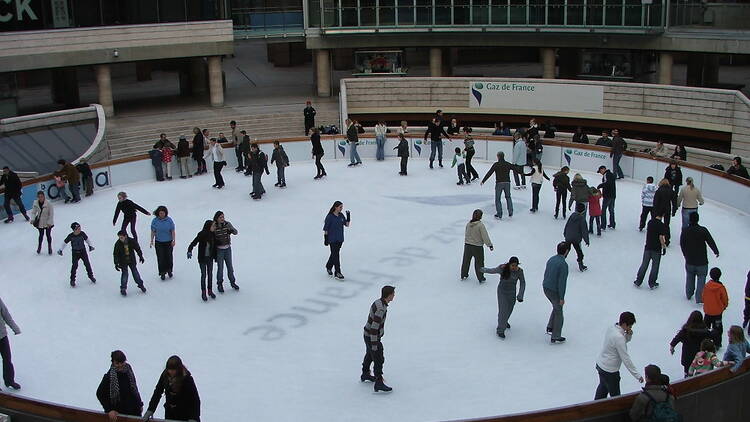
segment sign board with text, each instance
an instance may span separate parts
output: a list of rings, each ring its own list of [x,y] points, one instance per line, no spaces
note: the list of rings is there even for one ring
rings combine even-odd
[[[469,108],[506,109],[588,113],[603,114],[604,92],[604,87],[599,85],[567,84],[534,82],[472,81],[469,87]]]

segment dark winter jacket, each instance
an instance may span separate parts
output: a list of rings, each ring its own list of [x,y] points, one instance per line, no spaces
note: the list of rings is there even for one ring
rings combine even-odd
[[[108,370],[104,375],[96,392],[96,395],[103,408],[104,412],[107,413],[114,410],[119,414],[134,416],[141,416],[143,405],[141,398],[135,394],[131,385],[129,376],[127,372],[117,372],[119,388],[119,394],[120,400],[116,403],[112,403],[110,396],[110,373]]]
[[[190,420],[199,420],[200,416],[200,398],[194,380],[190,373],[186,371],[179,389],[170,384],[169,378],[165,373],[161,376],[155,388],[151,399],[149,403],[148,410],[154,412],[162,396],[165,395],[165,419],[185,421]]]
[[[665,216],[671,213],[671,205],[674,194],[669,185],[664,185],[659,187],[656,191],[654,195],[653,208],[654,215]]]
[[[711,338],[709,330],[702,323],[700,327],[686,328],[682,327],[670,343],[670,345],[673,349],[678,343],[682,343],[681,360],[681,364],[685,367],[689,367],[695,357],[696,353],[700,351],[700,344],[704,338]]]
[[[570,191],[572,190],[569,175],[561,171],[554,174],[552,183],[553,187],[556,191],[561,190],[565,190]]]
[[[313,133],[310,138],[312,145],[312,155],[317,156],[323,156],[324,154],[324,150],[322,146],[319,133]]]
[[[522,172],[522,166],[516,166],[508,162],[504,158],[495,162],[483,178],[482,183],[484,183],[494,172],[496,179],[496,183],[500,183],[505,182],[509,183],[510,179],[509,172],[515,168]]]
[[[655,384],[653,385],[648,385],[642,389],[644,390],[636,398],[630,410],[629,414],[631,421],[636,422],[646,421],[651,415],[652,410],[654,406],[652,399],[657,403],[667,401],[670,407],[674,409],[675,405],[674,396],[668,392],[664,386]]]
[[[282,146],[279,146],[279,148],[274,148],[271,159],[271,165],[275,162],[277,167],[285,167],[289,166],[289,160],[287,155]]]
[[[176,147],[172,142],[167,139],[161,140],[160,138],[154,145],[154,149],[161,149],[165,147],[168,147],[172,149],[176,149]]]
[[[142,251],[138,243],[135,239],[128,237],[125,243],[118,239],[115,244],[113,250],[114,264],[121,268],[125,267],[131,263],[136,263],[135,256],[136,253],[141,260],[143,257]]]
[[[574,179],[571,184],[572,197],[576,202],[581,203],[587,203],[590,195],[590,189],[585,179],[576,180]]]
[[[250,152],[250,160],[251,164],[252,172],[261,172],[265,171],[267,173],[269,172],[267,164],[268,163],[267,155],[263,151],[259,150],[256,152]]]
[[[616,198],[616,179],[614,174],[610,170],[606,170],[605,174],[603,176],[602,183],[598,187],[602,192],[602,198]]]
[[[82,177],[87,178],[91,178],[93,175],[92,171],[89,165],[90,164],[83,162],[85,163],[80,163],[75,166],[81,176]]]
[[[441,135],[447,138],[451,138],[445,130],[444,127],[439,124],[435,124],[434,122],[430,121],[427,126],[427,129],[424,136],[424,140],[426,141],[428,136],[432,142],[441,142]]]
[[[200,231],[189,245],[187,253],[192,254],[193,247],[198,246],[198,253],[197,258],[199,262],[209,262],[216,259],[215,240],[214,233],[208,232]]]
[[[680,238],[680,245],[686,264],[698,266],[708,265],[707,251],[706,246],[707,244],[717,256],[719,253],[718,248],[708,229],[696,223],[690,223],[689,226],[683,229]]]
[[[670,166],[666,166],[664,178],[668,179],[672,187],[673,187],[682,185],[683,181],[683,177],[681,169],[678,165],[673,170]]]
[[[88,241],[88,237],[85,232],[81,231],[77,236],[74,232],[69,233],[64,240],[64,245],[71,244],[71,250],[76,251],[86,250],[86,242]]]
[[[69,183],[74,184],[78,184],[80,181],[80,175],[77,169],[73,165],[69,163],[65,163],[61,169],[55,172],[56,176],[64,177]]]
[[[405,139],[401,139],[398,145],[393,149],[398,151],[397,152],[397,156],[400,157],[409,157],[410,153],[409,152],[409,145],[407,140]]]
[[[202,159],[204,154],[205,144],[203,133],[199,133],[194,135],[192,146],[192,155],[193,159],[197,160]]]
[[[314,107],[310,106],[306,106],[303,111],[304,117],[305,122],[314,122],[315,114],[316,116],[316,111]]]
[[[730,166],[727,171],[727,174],[736,176],[741,177],[746,179],[750,179],[750,175],[748,175],[748,171],[747,170],[744,166],[740,164],[740,165],[736,167],[734,166]]]
[[[577,212],[572,212],[566,224],[564,230],[564,235],[565,241],[572,243],[579,243],[583,241],[587,244],[589,243],[589,239],[588,224],[587,226],[585,215]]]
[[[189,157],[191,152],[190,146],[188,141],[186,140],[188,139],[179,139],[176,151],[176,156],[179,157]]]
[[[251,149],[250,144],[251,144],[249,135],[244,135],[240,144],[239,148],[242,154],[249,155]]]
[[[613,137],[611,142],[612,146],[612,154],[622,155],[623,153],[627,148],[627,144],[625,140],[621,137],[619,136],[615,136],[617,137]]]
[[[575,133],[572,138],[572,142],[575,143],[589,144],[589,140],[587,135],[584,133]]]
[[[358,133],[357,126],[353,123],[347,128],[346,133],[347,142],[350,143],[358,143]]]
[[[163,155],[161,151],[157,149],[153,149],[148,152],[148,154],[154,167],[161,167],[161,166]]]
[[[607,137],[602,137],[598,138],[595,144],[595,145],[600,146],[611,147],[612,145],[612,143],[611,138]]]
[[[20,179],[16,173],[11,171],[6,175],[4,173],[0,179],[0,185],[4,186],[6,196],[11,197],[16,197],[21,195],[22,187],[22,183]]]
[[[224,223],[214,223],[212,227],[215,238],[215,243],[217,247],[231,245],[231,235],[237,235],[238,231],[234,227],[229,221],[224,221]]]
[[[673,153],[670,158],[679,160],[683,161],[687,161],[686,160],[687,153],[684,147],[680,147],[682,148],[678,151],[676,147]]]
[[[135,203],[130,199],[126,199],[122,201],[119,201],[116,207],[113,220],[113,224],[115,224],[120,213],[122,211],[125,218],[131,218],[135,217],[137,210],[146,215],[149,215],[149,212],[142,207]]]

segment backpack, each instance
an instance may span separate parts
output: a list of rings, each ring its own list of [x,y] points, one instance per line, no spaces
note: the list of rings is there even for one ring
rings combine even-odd
[[[673,409],[669,404],[669,393],[667,393],[667,399],[661,402],[657,402],[652,395],[645,391],[642,392],[649,398],[650,412],[647,412],[647,417],[641,419],[642,421],[657,422],[682,422],[682,416]]]

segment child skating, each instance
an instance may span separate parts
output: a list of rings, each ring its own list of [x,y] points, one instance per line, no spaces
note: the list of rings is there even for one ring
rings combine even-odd
[[[71,243],[72,255],[72,262],[70,274],[70,283],[71,287],[76,287],[75,283],[79,260],[83,261],[88,276],[92,284],[96,282],[87,252],[91,252],[95,249],[91,243],[86,233],[82,231],[79,223],[75,222],[71,224],[72,232],[64,239],[64,243],[57,252],[61,257],[64,250],[68,243]]]
[[[466,173],[465,158],[465,151],[463,154],[459,147],[456,147],[454,156],[451,167],[455,167],[458,163],[457,171],[458,175],[458,180],[457,185],[463,185],[465,180],[466,185],[470,184],[470,176]]]

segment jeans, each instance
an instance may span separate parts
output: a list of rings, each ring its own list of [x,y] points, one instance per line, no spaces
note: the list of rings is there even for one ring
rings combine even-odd
[[[516,301],[516,293],[515,286],[512,282],[512,289],[505,288],[503,281],[501,280],[497,288],[498,314],[498,324],[495,332],[499,335],[504,333],[508,326],[508,321],[513,311]]]
[[[154,168],[156,180],[159,181],[163,181],[164,179],[163,168],[161,164],[162,163],[154,164],[152,163]]]
[[[236,169],[238,170],[242,170],[244,169],[243,162],[243,155],[241,149],[236,147],[235,150],[236,159],[238,164],[237,165]]]
[[[682,229],[688,227],[690,215],[698,212],[698,208],[684,208],[684,206],[681,210],[682,222]]]
[[[366,347],[366,351],[363,359],[362,368],[362,374],[370,374],[370,367],[374,362],[374,375],[378,380],[382,380],[384,360],[384,352],[382,343],[380,341],[376,342],[371,342],[368,335],[364,335],[364,340]]]
[[[217,187],[221,187],[225,186],[225,183],[223,178],[221,174],[221,171],[225,164],[225,162],[221,161],[223,162],[214,162],[213,165],[213,171],[215,179],[215,183]]]
[[[335,272],[339,274],[341,273],[340,258],[340,250],[342,246],[343,242],[332,242],[329,244],[330,250],[330,255],[328,260],[326,264],[326,269],[328,270],[335,269]]]
[[[597,235],[601,235],[601,216],[589,216],[589,233],[593,233],[594,222],[595,223],[597,231]]]
[[[474,259],[474,267],[476,276],[479,281],[484,281],[485,279],[484,275],[480,270],[484,265],[484,250],[482,246],[480,246],[465,244],[464,249],[461,270],[461,278],[468,278],[469,272],[469,268],[472,258]]]
[[[705,323],[710,332],[710,336],[713,341],[717,349],[721,348],[722,346],[723,327],[722,316],[724,314],[719,314],[717,315],[705,315],[704,320]]]
[[[385,135],[378,135],[380,136],[376,136],[376,147],[377,145],[376,154],[376,160],[380,161],[384,160],[385,157],[384,152],[384,148],[386,140],[386,139]]]
[[[213,260],[209,258],[204,261],[199,261],[199,266],[201,273],[201,290],[205,292],[208,288],[208,291],[212,291],[212,282]]]
[[[168,179],[171,179],[172,175],[172,163],[171,161],[169,162],[162,162],[162,167],[164,176]]]
[[[232,252],[231,247],[224,249],[216,247],[217,274],[216,280],[218,285],[222,284],[224,279],[223,274],[224,266],[226,263],[227,271],[227,275],[229,280],[231,284],[235,284],[235,279],[233,267],[232,262]]]
[[[556,190],[555,218],[557,217],[559,212],[560,207],[562,207],[562,215],[565,219],[567,209],[565,205],[568,193],[568,190],[564,188],[560,188]]]
[[[521,170],[514,168],[513,171],[513,175],[516,188],[517,187],[522,185],[525,186],[526,184],[526,178],[524,174]],[[519,185],[519,174],[520,176],[520,181],[521,183]]]
[[[58,190],[60,198],[67,202],[68,200],[69,202],[70,198],[66,189],[66,185],[62,185],[64,186],[58,187]]]
[[[358,143],[351,143],[349,144],[350,148],[350,160],[351,164],[361,164],[362,162],[357,150]]]
[[[510,182],[497,182],[495,186],[495,204],[497,215],[498,217],[502,218],[503,212],[501,203],[501,199],[503,192],[505,197],[509,216],[513,216],[513,205],[510,190],[511,192]]]
[[[639,287],[642,283],[646,272],[651,262],[651,270],[649,274],[648,285],[651,287],[655,287],[658,276],[661,256],[661,251],[645,249],[643,255],[642,262],[637,273],[635,284]]]
[[[80,250],[72,250],[72,264],[70,274],[70,280],[75,282],[78,265],[78,261],[81,260],[83,261],[87,274],[90,279],[94,279],[94,276],[86,249]]]
[[[472,159],[475,154],[475,148],[471,148],[466,150],[466,165],[467,173],[471,178],[473,180],[479,178],[479,174],[473,166],[471,162]]]
[[[171,245],[171,241],[164,242],[160,242],[155,242],[156,257],[157,255],[158,271],[160,276],[169,273],[173,273],[173,246]]]
[[[435,157],[437,151],[437,155],[439,164],[442,164],[443,152],[443,147],[442,140],[437,141],[431,141],[430,145],[431,151],[429,160],[431,167]]]
[[[542,185],[543,184],[532,183],[532,205],[531,209],[534,211],[538,210],[539,199],[539,195]]]
[[[613,156],[613,167],[615,174],[617,178],[624,178],[624,175],[622,170],[620,166],[620,161],[622,157],[622,153],[614,153]]]
[[[547,325],[547,331],[551,332],[553,340],[561,337],[561,332],[564,320],[563,310],[563,306],[560,302],[561,300],[557,292],[548,289],[544,289],[544,294],[550,302],[553,308]]]
[[[4,206],[8,219],[11,220],[13,219],[13,213],[11,207],[11,200],[15,202],[16,206],[19,208],[19,212],[26,217],[26,210],[23,203],[20,195],[11,196],[6,193],[4,197]]]
[[[285,185],[285,167],[286,166],[282,165],[281,166],[277,166],[277,183],[280,185]]]
[[[68,184],[70,190],[73,197],[73,201],[77,202],[81,200],[80,193],[80,182],[78,183],[72,183],[72,182]]]
[[[602,207],[601,223],[603,228],[609,227],[614,229],[616,224],[615,221],[615,198],[603,198]],[[609,225],[607,225],[607,211],[610,214]]]
[[[317,174],[318,176],[326,174],[324,166],[322,164],[321,160],[323,156],[322,154],[320,155],[315,155],[315,162],[317,170]]]
[[[639,229],[643,229],[646,225],[646,222],[649,215],[653,215],[653,206],[647,206],[643,205],[642,207],[642,211],[640,216]]]
[[[463,184],[465,178],[466,184],[470,183],[470,178],[466,171],[465,163],[464,163],[457,165],[458,182],[459,184]]]
[[[696,303],[703,303],[702,295],[708,270],[708,265],[699,265],[701,266],[691,265],[686,263],[685,267],[686,271],[686,296],[689,301],[695,292]],[[697,281],[697,292],[696,289],[696,279]]]
[[[128,270],[133,273],[133,278],[137,286],[142,287],[143,285],[143,281],[137,269],[136,263],[134,261],[121,268],[121,282],[120,286],[121,290],[125,290],[127,288],[128,280]],[[131,259],[135,259],[135,255],[131,255]]]
[[[599,376],[599,384],[596,390],[594,400],[598,400],[606,398],[609,394],[610,397],[615,397],[620,395],[620,375],[619,371],[613,372],[609,372],[602,370],[597,364],[596,368]]]
[[[10,346],[9,337],[5,335],[0,341],[0,357],[2,357],[3,365],[3,378],[4,384],[9,385],[15,383],[15,376],[14,367],[12,363],[12,358]]]
[[[403,156],[401,157],[400,166],[400,172],[405,175],[407,174],[408,156]]]
[[[189,163],[190,157],[179,157],[178,159],[179,163],[180,177],[187,177],[191,176]]]

